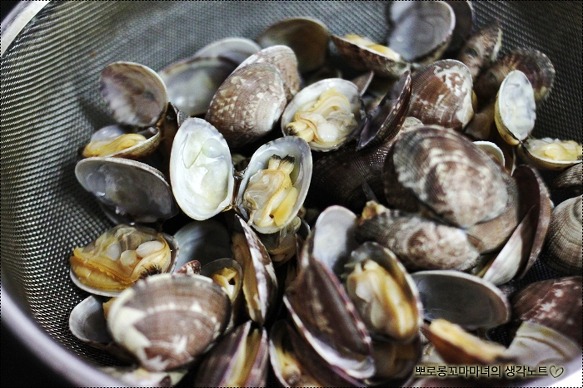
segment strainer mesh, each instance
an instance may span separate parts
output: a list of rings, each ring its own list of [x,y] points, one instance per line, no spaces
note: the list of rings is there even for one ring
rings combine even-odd
[[[68,317],[72,308],[86,296],[70,283],[68,259],[73,247],[86,244],[110,226],[93,199],[83,190],[73,175],[78,149],[85,144],[95,129],[112,122],[98,94],[97,81],[101,69],[110,62],[122,60],[138,62],[158,70],[173,61],[189,56],[207,43],[228,36],[255,37],[272,22],[292,16],[310,16],[323,20],[334,34],[359,33],[380,41],[385,37],[385,2],[304,2],[282,1],[233,2],[154,2],[51,2],[27,26],[2,57],[1,70],[1,250],[3,279],[40,326],[65,347],[93,362],[105,364],[112,360],[75,340],[68,330]],[[479,27],[498,19],[504,30],[504,52],[516,47],[533,47],[547,54],[556,67],[557,75],[554,89],[538,115],[535,135],[581,139],[581,36],[582,6],[580,1],[541,2],[474,2]],[[549,276],[541,269],[537,277]]]

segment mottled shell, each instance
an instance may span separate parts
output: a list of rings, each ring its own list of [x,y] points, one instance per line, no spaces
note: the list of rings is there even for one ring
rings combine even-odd
[[[214,126],[202,119],[196,118],[187,118],[176,133],[170,157],[170,179],[174,196],[178,205],[186,215],[195,220],[206,220],[221,212],[231,205],[234,191],[234,169],[229,148],[224,138]]]
[[[472,34],[465,44],[458,55],[457,59],[466,65],[470,71],[474,83],[482,70],[490,66],[497,58],[500,49],[502,45],[502,28],[496,23],[487,26]]]
[[[474,266],[479,255],[464,230],[432,221],[419,216],[395,210],[389,210],[370,202],[363,211],[356,230],[356,237],[359,242],[374,241],[394,252],[404,265],[410,270],[427,269],[452,269],[465,270]]]
[[[497,60],[493,65],[480,75],[475,84],[474,90],[480,101],[485,102],[493,98],[496,94],[500,86],[507,74],[514,70],[520,70],[526,75],[534,89],[535,97],[537,104],[545,100],[553,86],[555,77],[555,69],[549,58],[543,53],[537,50],[531,49],[515,49]]]
[[[293,17],[281,20],[269,26],[258,36],[256,40],[262,47],[266,47],[276,45],[285,45],[291,48],[294,52],[298,61],[298,68],[301,73],[309,72],[317,69],[324,65],[327,56],[330,33],[324,23],[317,19],[306,17]]]
[[[208,58],[215,57],[226,59],[238,65],[247,58],[261,49],[261,47],[253,40],[241,37],[228,37],[216,40],[210,43],[196,51],[193,57],[204,57]]]
[[[374,365],[372,355],[371,339],[364,324],[337,277],[322,263],[312,258],[304,248],[303,255],[303,260],[307,263],[301,270],[293,282],[287,287],[283,300],[299,332],[305,340],[309,342],[316,352],[332,366],[357,379],[371,377],[374,373]]]
[[[578,163],[562,172],[553,180],[552,185],[553,188],[561,190],[565,189],[569,190],[570,188],[576,194],[580,195],[583,189],[583,163]]]
[[[114,339],[135,356],[144,368],[154,371],[169,370],[190,364],[208,349],[209,345],[221,335],[229,318],[231,309],[229,299],[222,289],[207,278],[199,275],[189,276],[173,276],[169,274],[154,275],[139,282],[133,287],[124,291],[111,305],[108,320],[108,327]]]
[[[417,271],[411,275],[416,284],[420,294],[424,312],[424,319],[431,320],[442,318],[459,325],[469,330],[480,328],[491,328],[507,322],[510,318],[510,304],[502,291],[489,282],[475,276],[454,270]]]
[[[234,71],[221,85],[212,99],[208,110],[205,119],[218,129],[226,139],[230,147],[236,148],[259,139],[268,133],[279,119],[285,107],[286,99],[283,79],[278,69],[273,65],[266,63],[256,63],[245,66]]]
[[[268,368],[268,338],[266,329],[252,327],[252,322],[248,320],[221,338],[205,357],[198,368],[194,383],[194,387],[220,387],[233,386],[260,387],[265,385]]]
[[[196,116],[205,114],[210,104],[212,98],[219,87],[237,66],[238,64],[222,57],[193,57],[173,63],[159,71],[159,74],[167,88],[170,101],[181,111],[190,116]]]
[[[418,199],[422,201],[444,220],[463,227],[467,227],[496,217],[501,214],[507,203],[507,190],[503,177],[504,171],[490,159],[490,157],[465,137],[452,130],[425,127],[400,135],[394,144],[393,163],[399,181],[404,187],[412,190]]]
[[[583,265],[582,244],[583,235],[582,230],[582,197],[578,196],[566,200],[562,202],[553,210],[545,242],[545,253],[542,257],[544,262],[552,268],[565,275],[574,275],[580,273]]]
[[[387,56],[364,46],[356,44],[343,37],[332,35],[331,39],[342,58],[353,67],[358,70],[371,70],[380,76],[389,77],[398,77],[405,71],[409,70],[410,66],[407,62],[402,60],[397,53],[392,57]]]
[[[447,59],[438,61],[415,73],[412,80],[411,102],[408,115],[417,118],[427,125],[435,124],[461,131],[470,121],[474,114],[472,103],[472,79],[471,74],[467,66],[456,60]]]
[[[572,276],[555,279],[541,280],[530,284],[512,296],[511,300],[513,317],[514,321],[528,321],[538,323],[555,330],[580,344],[582,343],[582,333],[581,329],[582,319],[582,300],[581,296],[582,276]]]
[[[91,157],[79,161],[75,167],[75,176],[83,188],[93,194],[97,200],[107,208],[114,210],[116,214],[129,217],[132,221],[142,223],[150,223],[171,218],[178,213],[178,209],[174,200],[170,186],[160,171],[144,163],[138,161],[120,158],[102,157]]]
[[[114,119],[119,123],[141,127],[151,126],[157,123],[166,109],[168,102],[166,86],[158,74],[147,66],[131,62],[115,62],[106,66],[101,72],[99,83],[100,93],[112,112]]]
[[[452,38],[456,20],[455,13],[450,5],[442,1],[420,2],[397,2],[390,3],[389,15],[392,23],[388,39],[389,46],[401,55],[405,61],[430,63],[440,57],[447,48]]]

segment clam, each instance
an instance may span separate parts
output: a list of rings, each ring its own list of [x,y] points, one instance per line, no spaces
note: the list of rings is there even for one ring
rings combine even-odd
[[[438,223],[422,217],[397,210],[389,210],[378,204],[369,202],[363,211],[362,215],[358,221],[358,226],[356,230],[356,238],[359,242],[374,241],[391,250],[403,263],[406,267],[412,270],[425,269],[452,269],[465,270],[474,266],[478,258],[478,252],[462,229]]]
[[[460,131],[469,123],[475,113],[472,104],[472,79],[471,74],[467,66],[457,60],[445,59],[433,63],[415,73],[412,79],[412,85],[411,100],[408,115],[417,118],[427,125],[434,124]]]
[[[331,39],[342,58],[351,66],[357,70],[371,70],[380,76],[395,78],[410,68],[409,64],[401,58],[399,54],[390,48],[377,43],[368,38],[353,34],[348,34],[343,37],[336,35],[332,35]]]
[[[572,190],[574,194],[580,195],[583,188],[583,163],[578,163],[573,166],[568,168],[562,172],[553,180],[552,185],[553,188],[560,190],[566,189],[567,190]]]
[[[510,317],[510,305],[502,291],[489,282],[476,276],[453,270],[433,270],[416,272],[411,275],[420,294],[425,319],[430,321],[441,318],[470,330],[481,328],[490,328],[498,326],[509,321]]]
[[[189,118],[181,125],[174,139],[170,159],[170,179],[174,196],[180,208],[190,217],[196,220],[207,220],[227,208],[231,205],[234,189],[233,166],[229,149],[226,141],[214,126],[204,120],[197,118]]]
[[[390,3],[389,14],[391,27],[389,33],[388,41],[390,48],[398,52],[406,62],[420,62],[429,63],[434,61],[442,55],[450,43],[456,23],[456,15],[448,3],[441,1],[422,2],[410,1],[397,1]]]
[[[104,367],[99,367],[100,370],[114,377],[129,386],[160,387],[171,387],[177,385],[187,373],[188,369],[182,368],[166,372],[153,372],[139,366],[119,367],[121,366],[108,366]]]
[[[463,133],[472,139],[481,140],[485,140],[492,139],[497,133],[495,125],[495,101],[480,108],[474,115],[472,119],[464,129]],[[496,141],[499,147],[503,145]]]
[[[373,355],[375,362],[375,375],[365,381],[371,386],[387,385],[394,386],[402,386],[412,375],[415,367],[420,361],[422,354],[422,347],[418,335],[415,339],[407,343],[391,341],[373,340]]]
[[[472,142],[488,154],[492,158],[494,162],[503,167],[506,165],[505,157],[502,150],[495,142],[481,140],[477,140]]]
[[[282,79],[287,101],[290,101],[300,88],[301,82],[301,77],[298,70],[298,61],[294,52],[290,47],[283,45],[276,45],[264,48],[249,57],[238,66],[238,69],[254,63],[268,63],[274,65],[279,71]]]
[[[297,276],[287,288],[283,299],[295,325],[301,335],[323,359],[327,360],[333,369],[339,370],[356,379],[362,379],[374,375],[374,365],[372,354],[371,339],[363,322],[359,317],[355,307],[338,279],[326,265],[313,258],[305,247],[302,254],[303,264]]]
[[[143,227],[134,227],[122,224],[108,230],[102,234],[94,241],[84,247],[75,248],[70,258],[71,271],[70,272],[71,278],[76,285],[86,291],[94,294],[106,296],[117,296],[120,292],[129,287],[142,278],[154,274],[172,271],[178,248],[171,236],[159,233],[152,229]]]
[[[380,144],[392,139],[396,136],[406,116],[408,110],[411,93],[411,76],[409,71],[406,71],[383,98],[377,107],[367,114],[360,135],[357,149],[362,149],[366,147]]]
[[[477,364],[484,365],[494,364],[512,360],[505,352],[506,348],[499,344],[485,341],[467,332],[461,327],[444,319],[437,319],[422,328],[423,332],[434,346],[439,355],[449,364],[475,365]]]
[[[283,80],[280,72],[275,66],[268,63],[254,63],[237,69],[223,82],[213,97],[206,115],[205,119],[218,129],[231,147],[236,148],[257,140],[266,135],[279,119],[285,107],[286,97]]]
[[[216,40],[208,44],[196,51],[193,57],[212,58],[221,58],[229,60],[237,65],[261,49],[261,47],[254,41],[250,39],[241,37],[228,37]]]
[[[136,357],[142,367],[151,371],[166,371],[189,365],[209,348],[212,343],[222,334],[230,315],[230,302],[223,290],[209,279],[200,275],[190,276],[173,276],[168,273],[149,277],[136,283],[133,287],[127,289],[112,303],[108,318],[108,328],[114,339]]]
[[[108,65],[102,70],[99,81],[99,91],[112,112],[114,118],[118,123],[140,127],[147,127],[155,125],[161,118],[166,110],[168,102],[168,96],[165,84],[158,74],[147,66],[131,62],[115,62]]]
[[[176,261],[177,268],[192,260],[197,260],[204,265],[216,259],[232,257],[230,245],[230,235],[226,227],[218,221],[213,219],[203,221],[192,221],[181,227],[173,236],[175,240],[180,248]]]
[[[131,132],[119,125],[113,124],[101,128],[92,135],[90,141],[84,148],[82,152],[82,157],[103,156],[112,156],[129,158],[134,159],[147,156],[156,150],[161,141],[161,132],[158,128],[152,127],[136,132]]]
[[[545,263],[554,269],[565,275],[573,275],[580,272],[582,267],[582,237],[581,232],[582,222],[581,208],[582,210],[581,196],[577,196],[566,200],[562,202],[553,210],[549,227],[545,242],[545,254],[542,256]]]
[[[514,70],[519,70],[525,74],[533,88],[535,99],[538,104],[545,100],[553,86],[555,77],[555,69],[549,58],[543,53],[537,50],[531,49],[515,49],[500,58],[491,66],[479,76],[475,84],[474,90],[480,101],[485,103],[494,97],[498,91],[501,84],[508,74]]]
[[[528,137],[521,145],[518,149],[521,157],[529,163],[542,170],[563,170],[577,164],[581,164],[583,153],[583,149],[582,144],[574,140],[564,140],[549,138],[538,138]]]
[[[281,126],[284,135],[291,135],[300,137],[306,141],[314,151],[329,151],[339,148],[353,138],[360,127],[361,107],[358,88],[352,82],[337,78],[333,78],[320,81],[310,85],[300,91],[288,105],[282,115]]]
[[[259,44],[263,47],[278,45],[285,45],[291,48],[294,52],[298,61],[298,69],[300,73],[304,73],[316,70],[323,66],[327,56],[330,33],[324,23],[317,19],[308,17],[293,17],[280,20],[266,28],[256,39]]]
[[[91,157],[79,161],[75,167],[75,176],[83,188],[92,194],[100,203],[120,216],[129,217],[133,222],[144,223],[151,223],[168,219],[177,214],[178,209],[174,200],[170,186],[161,172],[157,169],[139,161],[120,158],[104,157]]]
[[[498,131],[504,140],[511,145],[517,145],[528,137],[534,128],[536,117],[536,107],[533,88],[525,74],[518,70],[514,70],[507,75],[501,85],[496,99],[495,110],[495,121]]]
[[[470,71],[474,83],[482,71],[490,66],[497,59],[502,43],[502,30],[497,23],[493,23],[486,26],[471,35],[456,58],[466,65]]]
[[[351,252],[351,257],[345,267],[345,285],[347,292],[368,328],[371,335],[378,336],[402,342],[410,342],[417,336],[422,320],[420,299],[415,284],[403,266],[392,252],[376,243],[372,242],[366,242]]]
[[[303,204],[309,188],[312,174],[312,157],[309,147],[305,141],[297,137],[289,136],[274,140],[263,145],[254,153],[243,175],[236,200],[237,211],[241,214],[258,233],[270,234],[280,231],[294,220]]]
[[[181,111],[190,116],[196,116],[205,114],[210,104],[212,98],[218,88],[236,67],[238,64],[222,57],[207,57],[195,56],[171,64],[165,67],[158,72],[167,88],[169,100]]]
[[[526,321],[537,323],[555,330],[581,345],[582,341],[581,323],[582,319],[582,301],[581,297],[582,281],[582,276],[571,276],[554,279],[542,280],[531,283],[511,297],[513,319],[515,323]]]
[[[252,387],[260,387],[265,385],[268,368],[268,344],[267,331],[263,328],[252,327],[252,322],[248,321],[222,337],[204,358],[199,367],[194,383],[195,387],[247,386]]]
[[[275,299],[277,292],[278,284],[274,269],[269,254],[257,235],[246,222],[237,215],[235,215],[235,225],[236,231],[232,236],[232,243],[233,259],[242,267],[243,273],[242,288],[246,303],[246,309],[249,316],[253,321],[263,325],[274,309]]]
[[[471,0],[458,1],[460,0],[447,0],[445,1],[452,9],[455,16],[455,26],[451,40],[447,48],[447,52],[454,52],[460,49],[467,41],[471,33],[475,23],[475,17],[474,8]]]
[[[462,227],[467,227],[499,216],[506,206],[508,194],[503,176],[504,171],[497,165],[481,150],[462,135],[453,130],[442,128],[423,127],[403,134],[397,138],[392,155],[395,172],[399,182],[406,188],[411,190],[417,198],[429,207],[443,220]]]

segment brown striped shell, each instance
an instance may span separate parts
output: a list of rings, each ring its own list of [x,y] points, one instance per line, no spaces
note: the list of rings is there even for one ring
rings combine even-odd
[[[470,36],[458,55],[457,59],[466,65],[470,71],[474,82],[482,70],[490,66],[496,59],[502,43],[502,30],[496,22],[481,29]]]
[[[412,190],[416,197],[432,209],[439,217],[458,226],[467,227],[496,217],[501,214],[507,203],[507,189],[502,175],[504,173],[500,166],[496,165],[487,154],[462,135],[450,129],[430,127],[424,127],[399,136],[394,145],[393,161],[398,180],[404,187]]]
[[[461,131],[470,121],[474,114],[472,103],[472,79],[471,74],[467,66],[456,60],[447,59],[435,62],[419,71],[413,76],[412,83],[411,101],[408,115],[417,118],[427,125],[435,124]]]

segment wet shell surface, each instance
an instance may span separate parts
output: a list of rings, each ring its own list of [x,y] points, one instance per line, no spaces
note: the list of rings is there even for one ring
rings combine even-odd
[[[582,230],[582,197],[578,196],[566,200],[557,205],[552,213],[548,231],[545,242],[545,253],[542,257],[544,262],[552,268],[565,275],[574,275],[580,273],[583,266],[582,243],[583,235]]]
[[[279,119],[285,107],[286,97],[283,80],[280,72],[276,67],[268,63],[254,63],[235,70],[221,85],[213,97],[206,115],[205,119],[218,129],[226,139],[230,147],[236,148],[259,139],[268,133]]]
[[[467,227],[496,217],[501,214],[506,205],[508,196],[502,169],[491,160],[489,156],[463,136],[452,130],[425,127],[400,135],[394,145],[393,161],[398,179],[403,186],[412,190],[417,197],[443,219],[456,225]]]
[[[115,62],[108,65],[102,70],[99,81],[99,91],[112,112],[114,119],[119,123],[141,127],[153,126],[159,120],[166,109],[168,101],[166,86],[158,74],[147,66],[131,62]]]
[[[248,38],[236,37],[228,37],[216,40],[210,43],[196,51],[193,57],[199,57],[208,58],[219,57],[230,61],[238,65],[247,58],[261,49],[261,47],[254,41]]]
[[[91,157],[79,161],[75,168],[75,176],[83,188],[94,195],[99,202],[119,215],[130,217],[134,222],[149,223],[168,219],[177,214],[178,209],[174,200],[170,186],[161,172],[153,167],[138,161],[120,158],[102,157]]]
[[[176,133],[172,148],[170,159],[170,179],[174,196],[180,208],[191,218],[197,220],[206,220],[224,210],[231,205],[234,188],[234,170],[228,145],[224,138],[214,126],[202,119],[196,118],[187,118]]]
[[[460,131],[470,122],[474,114],[472,103],[472,79],[471,74],[467,66],[456,60],[447,59],[438,61],[415,73],[412,80],[411,102],[408,115],[417,118],[427,125],[434,124]]]
[[[420,294],[425,318],[430,321],[441,318],[461,326],[468,330],[480,328],[491,328],[507,322],[510,318],[510,305],[505,295],[491,283],[476,276],[452,270],[417,271],[411,275],[416,284]]]
[[[119,125],[113,124],[101,128],[93,133],[89,142],[84,148],[82,153],[83,157],[101,156],[102,157],[108,156],[123,157],[133,159],[148,156],[156,150],[161,141],[161,131],[157,128],[151,127],[139,132],[131,132]]]
[[[474,33],[467,41],[458,55],[457,59],[466,65],[470,71],[474,82],[482,71],[488,67],[496,60],[502,44],[502,30],[498,24],[494,23],[487,26]]]
[[[528,137],[521,145],[518,149],[521,158],[537,168],[544,170],[554,170],[559,171],[581,163],[583,155],[583,148],[581,144],[574,140],[564,140],[549,138],[543,138],[539,139],[532,137]]]
[[[142,367],[152,371],[160,371],[169,370],[188,365],[208,349],[209,345],[223,332],[231,312],[230,302],[223,290],[209,279],[200,275],[190,276],[173,276],[169,274],[163,274],[150,277],[137,283],[134,287],[127,289],[111,305],[108,320],[108,327],[114,339],[134,355],[139,361]]]

